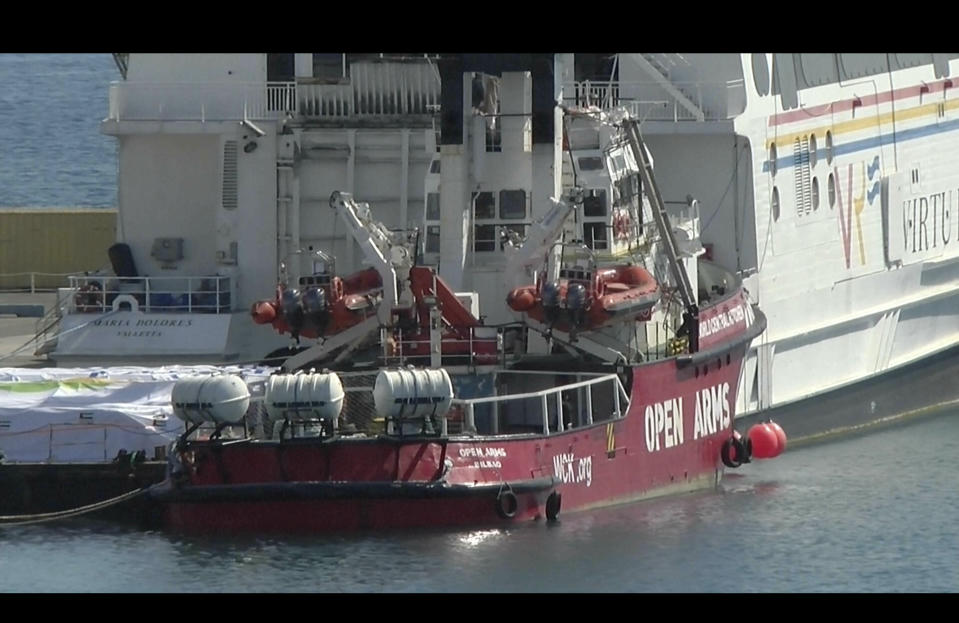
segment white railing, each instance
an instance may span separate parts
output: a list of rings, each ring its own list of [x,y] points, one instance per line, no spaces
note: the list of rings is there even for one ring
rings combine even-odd
[[[124,82],[111,84],[109,119],[116,121],[156,120],[173,121],[215,121],[251,119],[276,119],[296,110],[295,83],[146,83]]]
[[[625,416],[629,403],[629,397],[617,374],[605,374],[586,380],[530,392],[466,399],[452,399],[454,409],[462,413],[464,431],[476,431],[477,410],[483,409],[489,431],[492,435],[509,434],[548,434],[564,432],[572,414],[563,412],[569,410],[582,414],[586,420],[573,424],[583,426],[593,424],[595,412],[603,415],[595,420],[617,419]],[[527,429],[511,427],[509,420],[510,411],[507,405],[513,405],[513,415],[523,413],[525,423],[535,419],[535,425]],[[594,392],[595,388],[609,383],[605,398],[608,402],[608,413],[594,408],[602,396],[602,392]],[[441,421],[442,434],[447,434],[449,415]],[[510,371],[510,375],[528,375],[537,373]]]
[[[0,273],[0,292],[28,292],[32,294],[39,292],[54,292],[68,282],[68,278],[78,273],[54,273],[31,271],[30,272],[8,273]]]
[[[656,81],[635,82],[583,81],[564,84],[563,89],[563,102],[568,106],[588,107],[594,106],[604,110],[621,106],[628,109],[632,115],[640,119],[659,121],[697,121],[696,115],[690,111],[671,93]],[[704,120],[711,121],[732,119],[745,109],[745,92],[744,83],[742,79],[724,82],[671,82],[672,86],[682,93],[704,113]]]
[[[408,63],[358,63],[351,66],[351,78],[332,84],[306,79],[294,82],[246,83],[152,83],[118,82],[110,86],[109,121],[207,121],[279,119],[289,114],[312,118],[372,117],[433,113],[439,107],[441,85],[432,68],[424,64]]]
[[[149,313],[209,313],[213,314],[230,313],[232,309],[232,277],[222,276],[144,277],[124,277],[86,275],[69,277],[70,289],[74,294],[67,299],[66,313],[104,313],[129,307],[131,311],[141,311]]]

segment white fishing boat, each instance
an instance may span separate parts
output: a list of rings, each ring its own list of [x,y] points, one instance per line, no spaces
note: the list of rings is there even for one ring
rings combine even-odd
[[[119,227],[113,274],[78,276],[62,294],[63,314],[52,358],[65,366],[108,361],[245,362],[290,348],[349,348],[317,337],[290,336],[255,324],[249,309],[275,292],[278,281],[300,287],[323,270],[325,253],[343,276],[365,268],[364,250],[327,204],[333,190],[342,190],[373,206],[388,229],[420,229],[422,261],[433,266],[476,317],[493,327],[522,318],[531,328],[538,322],[505,303],[505,292],[532,283],[529,265],[514,262],[512,238],[527,238],[551,211],[550,201],[575,185],[586,191],[585,207],[568,217],[565,229],[602,264],[625,263],[637,254],[644,218],[620,213],[614,195],[628,190],[603,163],[611,135],[579,121],[574,112],[625,109],[640,122],[697,306],[725,292],[706,259],[734,269],[769,320],[768,329],[749,349],[736,393],[740,418],[773,413],[796,437],[902,414],[955,396],[942,380],[959,342],[959,218],[959,176],[951,166],[959,122],[954,81],[959,55],[919,54],[572,54],[411,56],[367,54],[280,54],[116,55],[124,77],[110,88],[110,109],[101,130],[117,138]],[[675,341],[683,317],[662,301],[649,310],[648,322],[599,326],[575,346],[599,359],[639,360]],[[524,335],[526,353],[546,352],[554,326]],[[738,320],[729,314],[697,325],[702,340]],[[681,287],[664,266],[648,266],[650,274],[674,296]],[[915,389],[904,393],[898,385],[907,379]]]

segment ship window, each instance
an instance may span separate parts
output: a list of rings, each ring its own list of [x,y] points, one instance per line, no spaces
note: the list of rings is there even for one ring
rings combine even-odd
[[[753,77],[758,95],[764,96],[769,93],[769,78],[768,63],[765,54],[751,54]]]
[[[578,159],[578,164],[581,171],[595,171],[603,169],[603,161],[601,157],[595,156],[589,156],[587,157],[582,157]]]
[[[771,203],[772,213],[774,221],[778,221],[780,214],[780,206],[778,188],[774,186],[773,190]]]
[[[589,189],[584,197],[583,214],[586,217],[605,217],[607,213],[606,191],[603,189]]]
[[[440,193],[427,193],[426,216],[426,220],[431,221],[436,221],[440,220]]]
[[[639,186],[640,188],[639,178],[637,173],[633,173],[623,177],[615,182],[616,194],[614,197],[614,206],[619,207],[627,206],[639,193]]]
[[[825,144],[827,164],[831,165],[833,158],[833,143],[831,131],[827,131],[826,134],[826,144]]]
[[[474,228],[474,251],[480,252],[485,251],[494,251],[496,247],[496,229],[495,225],[476,225]]]
[[[502,152],[502,135],[500,125],[497,121],[497,117],[493,116],[487,116],[486,121],[485,146],[485,152]]]
[[[603,250],[608,249],[608,234],[606,222],[596,222],[594,223],[584,223],[584,242],[587,247],[596,250]]]
[[[518,220],[525,219],[527,214],[527,198],[525,190],[502,190],[500,193],[500,204],[499,211],[501,219]]]
[[[439,253],[440,249],[440,226],[429,226],[425,229],[427,230],[425,251],[428,253]]]
[[[499,249],[504,250],[506,239],[505,231],[513,231],[521,237],[526,237],[526,224],[509,224],[500,226],[501,236],[499,237],[500,241]]]
[[[441,159],[435,159],[430,163],[430,167],[429,172],[435,174],[441,173]]]
[[[769,149],[769,170],[771,175],[775,176],[777,169],[777,152],[775,143],[771,143]]]
[[[831,172],[828,177],[827,184],[828,199],[830,208],[833,208],[835,204],[836,192],[834,176]]]
[[[344,54],[339,53],[312,53],[312,73],[314,78],[323,80],[338,81],[345,76]]]
[[[488,191],[474,193],[474,219],[490,219],[495,218],[495,201],[493,193]]]
[[[815,134],[811,134],[809,141],[809,157],[810,167],[814,168],[816,165],[818,159],[818,155],[817,150],[818,150],[816,137]]]
[[[818,182],[818,178],[814,177],[812,181],[812,207],[814,211],[818,210],[820,202],[820,191]]]
[[[267,82],[292,82],[295,78],[295,66],[293,53],[269,53],[267,56]]]

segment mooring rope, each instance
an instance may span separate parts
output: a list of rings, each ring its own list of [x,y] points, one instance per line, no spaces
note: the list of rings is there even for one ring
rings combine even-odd
[[[100,510],[135,498],[147,492],[151,485],[132,491],[116,497],[92,504],[71,509],[48,513],[17,515],[0,515],[0,526],[22,525],[46,522],[74,517]]]

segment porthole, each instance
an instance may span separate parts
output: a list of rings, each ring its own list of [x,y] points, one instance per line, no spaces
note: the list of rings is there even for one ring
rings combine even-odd
[[[777,152],[775,143],[770,143],[769,152],[769,168],[771,176],[775,176],[777,169]]]
[[[813,168],[815,167],[818,159],[817,148],[817,142],[815,134],[811,134],[809,141],[809,157],[810,167]]]
[[[780,214],[780,204],[779,197],[778,188],[774,187],[773,189],[771,205],[772,213],[774,221],[778,221]]]
[[[831,165],[833,158],[833,141],[831,131],[826,131],[826,144],[825,146],[826,150],[826,154],[827,164]]]
[[[812,184],[812,206],[814,211],[818,210],[820,202],[818,178],[813,177]]]
[[[827,185],[828,189],[828,197],[829,205],[831,209],[835,206],[835,194],[836,193],[834,176],[831,172],[828,177]]]

